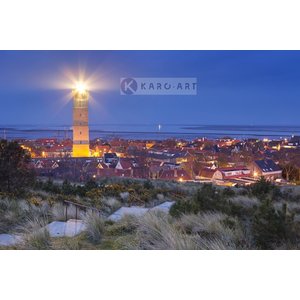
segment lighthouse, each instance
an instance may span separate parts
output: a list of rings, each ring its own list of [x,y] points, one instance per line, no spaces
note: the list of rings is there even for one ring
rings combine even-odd
[[[88,103],[89,93],[83,84],[78,84],[73,91],[73,153],[73,157],[90,157],[89,141],[89,137],[88,114]]]

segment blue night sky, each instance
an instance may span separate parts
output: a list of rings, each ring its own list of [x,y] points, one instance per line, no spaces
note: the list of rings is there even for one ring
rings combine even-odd
[[[62,74],[65,69],[72,70],[75,75],[79,68],[84,68],[87,74],[96,74],[105,81],[110,81],[110,88],[99,91],[91,92],[95,103],[90,105],[90,124],[192,124],[279,125],[300,125],[299,115],[300,107],[300,51],[0,51],[0,98],[1,102],[0,125],[24,124],[29,125],[72,125],[72,103],[65,100],[68,90],[54,87],[53,83],[65,80]],[[121,96],[119,90],[120,77],[198,77],[198,96]]]

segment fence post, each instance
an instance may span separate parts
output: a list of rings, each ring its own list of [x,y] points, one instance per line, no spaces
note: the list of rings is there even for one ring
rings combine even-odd
[[[67,212],[68,214],[68,203],[66,206],[66,221],[68,220],[67,216],[68,218]]]

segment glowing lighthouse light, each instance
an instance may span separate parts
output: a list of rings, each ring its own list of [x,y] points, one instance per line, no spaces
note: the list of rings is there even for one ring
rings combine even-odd
[[[88,103],[89,93],[85,84],[80,82],[76,84],[75,88],[73,91],[73,157],[90,157],[89,141],[89,137],[88,114]]]
[[[86,92],[87,89],[85,84],[81,82],[78,82],[76,85],[75,89],[78,93],[82,94],[82,93]]]

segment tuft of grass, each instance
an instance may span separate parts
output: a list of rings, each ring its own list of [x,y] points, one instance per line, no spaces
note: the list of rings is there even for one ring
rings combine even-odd
[[[129,192],[122,192],[121,191],[120,196],[123,201],[123,202],[127,202],[130,196]]]
[[[105,223],[102,217],[97,214],[97,213],[90,211],[88,212],[87,212],[83,219],[86,227],[86,233],[89,240],[94,243],[100,243],[103,237],[105,228]]]
[[[119,209],[122,205],[121,202],[114,197],[104,197],[106,198],[102,198],[102,202],[104,207],[104,210],[108,215],[114,212]]]
[[[202,250],[236,250],[236,244],[231,241],[226,240],[219,238],[203,238],[199,236],[195,238],[195,241],[197,245],[197,249]]]
[[[6,233],[10,232],[23,222],[27,215],[29,210],[28,211],[28,206],[26,205],[26,201],[22,200],[18,201],[19,200],[5,199],[1,199],[0,202],[0,233]]]
[[[26,223],[19,228],[19,229],[22,233],[22,246],[24,249],[31,250],[44,250],[51,249],[51,243],[49,231],[44,227],[48,224],[48,220],[46,217],[42,218],[39,218],[35,217],[33,218],[29,218]]]
[[[24,244],[24,248],[28,250],[46,250],[51,249],[50,235],[48,230],[44,228],[32,232],[29,234],[25,235],[23,240]]]
[[[107,226],[106,233],[109,236],[120,236],[134,233],[136,230],[138,226],[138,218],[132,215],[124,215],[121,220],[117,221],[119,222],[114,222],[111,224]]]
[[[227,220],[227,216],[220,214],[207,213],[206,215],[185,216],[179,221],[172,218],[168,215],[160,212],[150,212],[138,219],[138,225],[136,235],[136,244],[128,244],[129,248],[134,249],[157,250],[215,250],[236,249],[236,245],[235,241],[239,236],[235,231],[230,229],[227,225],[221,224]]]
[[[52,241],[52,249],[57,250],[80,250],[85,248],[82,235],[74,237],[69,237],[53,238]]]
[[[172,224],[171,219],[169,216],[160,212],[150,212],[145,215],[139,219],[139,225],[137,231],[137,242],[136,249],[157,250],[189,250],[198,249],[197,244],[194,239],[183,231]]]
[[[196,215],[183,215],[178,222],[178,225],[183,228],[183,230],[192,234],[198,234],[202,237],[206,237],[212,239],[217,238],[224,241],[230,242],[237,242],[243,238],[243,235],[237,220],[226,215],[221,213],[211,212],[205,213],[200,213]]]

